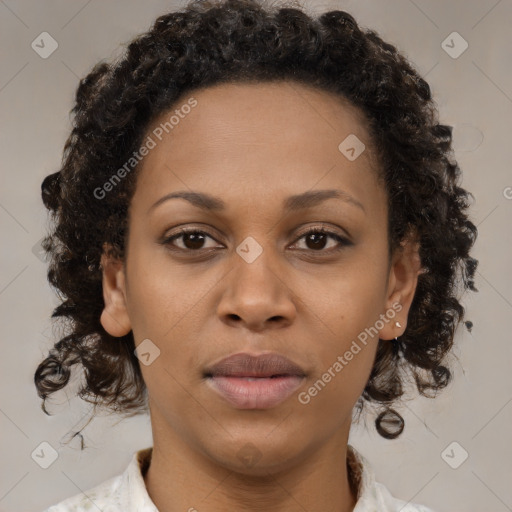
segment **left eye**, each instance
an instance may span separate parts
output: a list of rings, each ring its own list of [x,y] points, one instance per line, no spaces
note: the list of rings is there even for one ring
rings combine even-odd
[[[306,244],[312,244],[313,248],[309,247],[306,247],[306,250],[312,250],[316,253],[325,248],[326,240],[330,238],[338,242],[341,245],[337,247],[333,250],[339,250],[345,245],[350,245],[350,242],[345,238],[341,236],[334,232],[329,231],[322,228],[315,228],[309,230],[301,235],[296,242],[304,238]],[[329,252],[328,250],[323,252]]]
[[[335,240],[340,245],[333,250],[339,250],[344,246],[351,245],[350,241],[334,232],[329,231],[322,228],[314,228],[303,233],[295,240],[294,244],[303,239],[308,246],[304,250],[310,250],[314,252],[331,252],[329,251],[323,251],[329,238]],[[203,248],[205,237],[214,240],[214,238],[206,232],[195,229],[181,229],[179,233],[166,238],[163,242],[164,245],[170,245],[175,248],[187,251],[193,251],[197,252]],[[174,244],[174,240],[181,240],[184,247],[179,247]]]

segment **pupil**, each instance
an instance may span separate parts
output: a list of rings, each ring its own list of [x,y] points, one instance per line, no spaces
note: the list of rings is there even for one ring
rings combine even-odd
[[[309,235],[308,234],[307,240],[308,242],[312,242],[313,244],[313,248],[323,248],[325,245],[325,237],[326,235],[322,233],[318,234],[319,233],[313,233]],[[315,237],[320,237],[321,239],[320,241],[316,240],[315,242]]]
[[[201,247],[201,243],[205,241],[200,239],[204,236],[200,234],[188,233],[184,235],[184,243],[187,248],[198,249],[202,248]],[[190,243],[193,245],[190,247]],[[189,243],[186,241],[191,242]]]
[[[187,233],[183,235],[184,244],[187,248],[194,249],[200,249],[204,241],[203,239],[203,235],[196,233]],[[312,233],[307,236],[307,243],[309,248],[317,249],[325,247],[326,234],[322,233]]]

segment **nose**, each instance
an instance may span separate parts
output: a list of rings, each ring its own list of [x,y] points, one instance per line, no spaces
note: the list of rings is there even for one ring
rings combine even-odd
[[[282,328],[291,324],[295,319],[297,312],[294,299],[294,295],[288,283],[284,272],[279,272],[275,265],[271,267],[264,252],[254,261],[249,263],[240,258],[224,280],[224,289],[217,310],[219,318],[225,323],[231,326],[243,326],[251,331],[258,332],[268,329]]]

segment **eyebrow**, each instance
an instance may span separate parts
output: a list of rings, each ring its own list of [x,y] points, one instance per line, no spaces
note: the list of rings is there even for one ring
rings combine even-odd
[[[362,203],[346,192],[341,190],[332,189],[320,190],[308,191],[300,194],[289,196],[283,203],[283,210],[286,212],[296,211],[313,207],[331,198],[335,198],[359,208],[365,213],[365,209]],[[156,201],[148,210],[148,214],[158,206],[171,199],[181,198],[189,202],[193,205],[203,210],[218,212],[226,209],[226,203],[221,199],[205,193],[190,191],[179,191],[167,194]]]

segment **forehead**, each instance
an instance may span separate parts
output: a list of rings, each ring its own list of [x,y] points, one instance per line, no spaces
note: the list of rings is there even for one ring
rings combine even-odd
[[[227,136],[232,140],[235,135],[239,135],[246,143],[262,141],[267,142],[271,139],[278,141],[290,140],[295,136],[316,139],[321,135],[336,139],[345,134],[357,132],[362,135],[365,130],[366,120],[364,114],[343,97],[311,86],[291,81],[238,83],[220,84],[188,92],[180,97],[169,111],[163,114],[153,123],[152,128],[164,125],[171,118],[169,114],[183,112],[179,120],[175,116],[173,128],[165,130],[164,138],[168,131],[173,133],[174,139],[187,137],[191,135],[205,142]],[[193,97],[196,105],[191,109],[187,106]]]
[[[291,193],[299,193],[312,188],[329,188],[349,179],[354,195],[368,187],[368,181],[375,178],[370,168],[374,165],[363,113],[343,98],[332,93],[294,82],[275,82],[222,84],[185,93],[169,110],[158,117],[147,130],[147,136],[152,138],[155,144],[142,163],[140,185],[136,194],[154,197],[173,190],[186,189],[225,192],[227,187],[235,186],[240,193],[240,187],[255,195],[259,189],[267,193],[271,190],[286,190]],[[340,145],[353,136],[366,148],[356,160],[351,161],[340,151]]]

